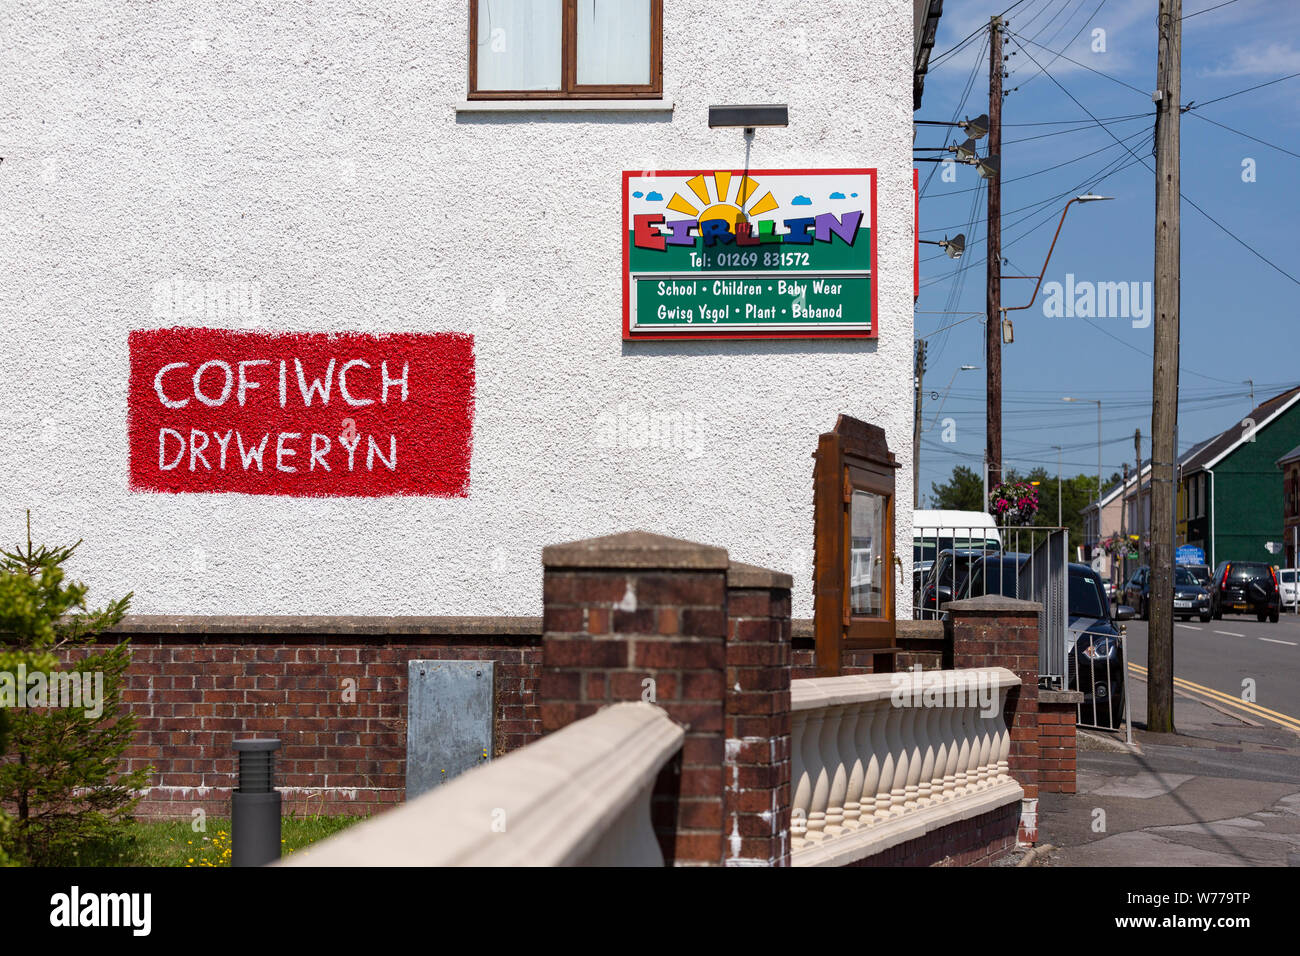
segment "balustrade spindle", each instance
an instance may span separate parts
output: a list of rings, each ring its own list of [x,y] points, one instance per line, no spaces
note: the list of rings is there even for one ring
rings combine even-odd
[[[806,839],[811,842],[820,842],[826,838],[826,809],[828,804],[830,784],[829,775],[822,748],[822,732],[825,721],[825,711],[810,716],[805,733],[805,751],[812,787],[807,823]]]
[[[811,802],[811,780],[805,759],[807,711],[796,711],[792,714],[791,731],[791,786],[792,806],[790,836],[792,850],[796,850],[807,844],[807,815]]]
[[[839,751],[844,757],[848,766],[846,790],[844,801],[844,827],[849,830],[859,829],[861,825],[861,801],[865,774],[864,759],[869,753],[858,738],[858,727],[864,725],[868,717],[866,709],[860,706],[850,706],[845,708],[840,719]]]
[[[827,801],[824,832],[829,837],[836,836],[844,832],[844,804],[847,787],[847,770],[844,757],[838,745],[839,730],[846,706],[828,708],[821,733],[822,756],[826,767],[828,779]]]

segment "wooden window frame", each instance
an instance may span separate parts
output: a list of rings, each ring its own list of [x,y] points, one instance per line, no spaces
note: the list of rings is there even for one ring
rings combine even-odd
[[[468,50],[469,100],[590,100],[613,99],[661,99],[663,95],[662,68],[663,0],[650,0],[650,82],[646,84],[620,85],[616,84],[582,85],[577,84],[577,0],[562,0],[561,90],[479,91],[477,70],[478,32],[478,0],[469,0],[469,39]]]

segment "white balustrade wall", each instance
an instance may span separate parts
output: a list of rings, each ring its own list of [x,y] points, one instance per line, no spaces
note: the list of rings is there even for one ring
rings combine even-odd
[[[872,855],[941,827],[1022,800],[1024,790],[1007,774],[1010,737],[1003,715],[1006,697],[1020,679],[1005,667],[847,676],[792,681],[792,861],[794,865],[840,865]]]
[[[404,804],[301,851],[279,864],[290,866],[664,866],[664,859],[651,822],[650,799],[659,771],[681,748],[685,732],[661,709],[649,703],[616,703],[503,757],[480,766]]]

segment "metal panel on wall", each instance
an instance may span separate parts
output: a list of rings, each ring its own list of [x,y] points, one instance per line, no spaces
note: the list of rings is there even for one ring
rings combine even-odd
[[[493,739],[493,661],[411,660],[408,666],[408,701],[406,799],[411,799],[490,759]]]

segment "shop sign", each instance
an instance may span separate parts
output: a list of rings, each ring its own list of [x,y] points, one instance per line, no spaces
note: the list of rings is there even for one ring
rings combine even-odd
[[[876,337],[875,234],[875,169],[838,169],[830,170],[734,170],[623,172],[624,246],[624,339],[831,337]]]

